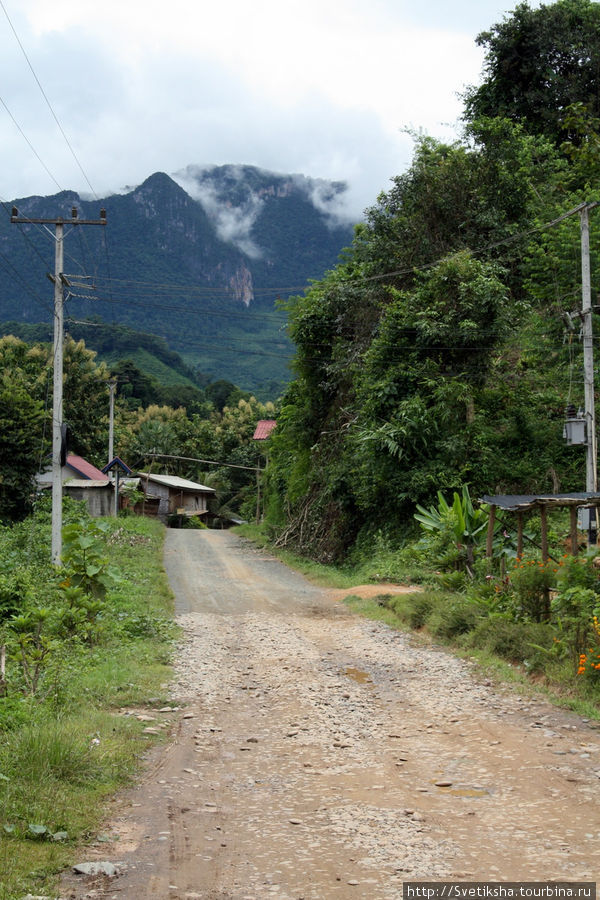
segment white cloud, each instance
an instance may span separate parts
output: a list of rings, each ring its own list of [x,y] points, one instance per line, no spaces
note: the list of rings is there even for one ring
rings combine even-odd
[[[238,202],[235,206],[230,204],[227,199],[220,195],[212,175],[215,167],[202,167],[191,165],[182,171],[174,174],[173,177],[191,197],[200,202],[209,218],[214,223],[219,237],[224,241],[231,242],[252,259],[260,259],[263,254],[261,248],[251,239],[251,230],[264,204],[263,199],[255,193],[249,191],[243,202]],[[228,171],[229,177],[243,182],[243,175],[241,167],[231,167]]]
[[[94,188],[100,195],[141,181],[154,171],[175,172],[191,165],[246,163],[273,170],[349,182],[348,204],[356,215],[409,164],[413,142],[404,132],[406,126],[444,138],[453,136],[462,105],[457,94],[478,77],[483,55],[473,41],[479,30],[501,19],[506,7],[487,0],[446,5],[440,0],[430,0],[420,6],[402,0],[264,0],[221,0],[220,4],[185,0],[57,0],[5,0],[5,5],[54,110]],[[60,185],[82,191],[88,186],[59,131],[7,23],[0,10],[3,57],[0,68],[3,99]],[[0,109],[4,141],[0,153],[0,196],[6,199],[34,193],[53,193],[57,189],[6,114]]]

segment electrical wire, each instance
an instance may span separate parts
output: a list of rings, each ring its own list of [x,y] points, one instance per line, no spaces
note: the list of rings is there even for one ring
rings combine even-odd
[[[21,283],[27,292],[35,301],[37,303],[45,308],[47,312],[53,313],[52,307],[35,293],[33,288],[24,280],[21,274],[4,255],[0,253],[0,260],[4,263],[5,269],[15,276]]]
[[[53,174],[47,166],[19,124],[4,100],[1,96],[0,98],[0,102],[11,119],[17,129],[28,145],[35,156],[51,179],[61,192],[63,189]]]
[[[5,7],[3,0],[0,0],[0,6],[3,11],[11,29],[37,85],[59,130],[71,154],[96,200],[98,200],[96,193],[63,128],[45,91],[35,71],[27,53],[11,20]]]

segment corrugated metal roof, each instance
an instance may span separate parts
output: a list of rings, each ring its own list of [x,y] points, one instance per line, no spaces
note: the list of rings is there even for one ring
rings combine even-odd
[[[141,478],[153,482],[169,487],[194,492],[205,492],[215,493],[214,489],[204,485],[190,481],[181,477],[147,473],[139,473]]]
[[[275,420],[259,420],[256,426],[255,432],[253,436],[253,440],[266,440],[270,435],[277,424]]]
[[[76,472],[76,474],[85,479],[98,480],[106,480],[104,473],[80,456],[69,454],[66,460],[66,464]]]
[[[82,479],[72,478],[67,480],[63,483],[65,487],[88,488],[100,488],[109,486],[111,484],[109,480],[105,478],[101,480],[91,479]]]
[[[481,502],[509,511],[528,510],[540,505],[569,506],[585,506],[587,502],[591,505],[600,505],[600,492],[572,492],[570,493],[553,493],[518,495],[505,495],[485,496],[481,498]]]

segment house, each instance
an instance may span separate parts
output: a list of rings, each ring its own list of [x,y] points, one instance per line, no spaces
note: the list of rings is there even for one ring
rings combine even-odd
[[[114,510],[114,492],[112,484],[107,475],[83,458],[73,454],[69,454],[61,471],[63,494],[76,500],[86,502],[91,517],[107,516],[112,514]],[[36,482],[39,489],[43,490],[50,489],[52,485],[52,469],[50,468],[36,476]]]
[[[155,515],[162,519],[166,519],[169,515],[193,516],[206,517],[208,513],[208,501],[216,494],[213,488],[176,476],[147,473],[139,473],[140,487],[145,496],[144,507],[143,511],[148,515]]]

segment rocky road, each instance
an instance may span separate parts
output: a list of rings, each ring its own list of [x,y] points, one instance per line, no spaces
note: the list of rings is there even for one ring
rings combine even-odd
[[[475,667],[441,649],[419,646],[408,636],[349,613],[336,594],[315,587],[268,555],[228,532],[182,530],[168,532],[164,561],[176,596],[176,614],[184,633],[175,662],[172,711],[154,712],[147,727],[171,727],[170,741],[150,754],[142,782],[119,799],[103,841],[89,849],[89,860],[111,860],[121,872],[116,878],[72,876],[65,880],[63,896],[166,900],[315,900],[400,898],[405,881],[595,881],[600,871],[600,731],[579,717],[499,689],[482,678]]]

